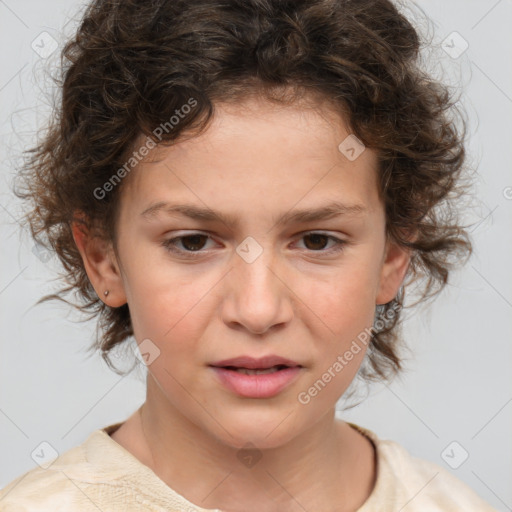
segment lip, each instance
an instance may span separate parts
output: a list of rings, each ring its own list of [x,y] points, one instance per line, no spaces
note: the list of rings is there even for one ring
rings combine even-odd
[[[209,365],[216,367],[224,367],[231,366],[239,368],[256,369],[267,369],[279,365],[284,365],[290,367],[300,367],[300,364],[292,360],[275,355],[269,355],[258,358],[254,358],[250,356],[243,355],[238,357],[215,362]]]
[[[269,374],[247,375],[228,368],[218,367],[211,366],[223,385],[233,392],[243,397],[252,398],[269,398],[276,395],[298,378],[302,368],[301,366],[288,367]]]
[[[250,356],[244,355],[238,357],[222,360],[209,365],[214,371],[223,385],[231,391],[243,397],[252,398],[269,398],[278,394],[294,381],[299,375],[302,369],[302,365],[292,360],[275,355],[269,355],[258,358],[254,358]],[[238,372],[233,368],[260,369],[267,369],[275,366],[285,366],[287,367],[272,373],[255,375],[248,375]]]

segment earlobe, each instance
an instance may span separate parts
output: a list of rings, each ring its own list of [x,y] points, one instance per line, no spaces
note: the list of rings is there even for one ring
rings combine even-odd
[[[386,253],[381,270],[379,286],[376,299],[376,304],[384,304],[388,303],[396,297],[405,277],[410,261],[410,250],[393,242],[387,242]]]
[[[86,272],[93,287],[101,300],[111,307],[118,307],[123,305],[127,302],[120,270],[111,243],[97,235],[92,235],[86,226],[83,222],[76,221],[71,223],[72,234],[83,261]]]

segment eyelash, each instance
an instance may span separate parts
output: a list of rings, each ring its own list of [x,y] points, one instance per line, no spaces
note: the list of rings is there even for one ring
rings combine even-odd
[[[199,232],[195,232],[190,234],[184,235],[163,241],[162,244],[167,251],[183,256],[183,257],[192,259],[200,257],[204,255],[204,251],[200,250],[196,251],[189,251],[176,248],[175,242],[187,238],[198,236],[205,236],[211,239],[209,235]],[[347,242],[331,235],[328,235],[324,233],[315,231],[310,231],[302,235],[301,239],[307,236],[314,235],[321,235],[335,242],[335,246],[328,250],[317,250],[319,251],[309,250],[314,253],[329,254],[335,254],[342,251]]]

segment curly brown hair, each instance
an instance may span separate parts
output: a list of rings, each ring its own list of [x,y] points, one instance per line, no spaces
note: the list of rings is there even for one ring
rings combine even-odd
[[[60,95],[43,141],[29,151],[19,174],[23,184],[15,193],[32,205],[26,216],[33,238],[57,254],[64,267],[65,288],[39,300],[63,299],[65,294],[74,290],[79,298],[74,306],[91,318],[98,317],[98,334],[90,350],[100,350],[108,366],[122,375],[109,357],[111,350],[133,334],[128,304],[113,309],[101,301],[92,287],[72,235],[71,223],[77,221],[76,212],[84,212],[81,222],[115,244],[119,199],[126,179],[106,190],[105,184],[118,173],[141,135],[164,145],[206,129],[218,102],[238,102],[255,93],[277,103],[290,104],[302,96],[322,98],[345,117],[352,133],[377,154],[379,161],[380,193],[385,205],[387,238],[410,249],[412,257],[404,285],[394,300],[376,309],[381,326],[373,331],[362,376],[368,381],[386,379],[403,369],[398,355],[400,312],[409,285],[420,282],[420,302],[431,298],[445,286],[452,265],[472,253],[468,234],[459,223],[454,201],[462,191],[466,122],[456,123],[457,104],[448,86],[428,75],[419,65],[422,42],[410,20],[389,0],[94,0],[87,8],[75,35],[63,47],[58,79]],[[193,97],[197,104],[170,129],[155,129],[170,120]]]

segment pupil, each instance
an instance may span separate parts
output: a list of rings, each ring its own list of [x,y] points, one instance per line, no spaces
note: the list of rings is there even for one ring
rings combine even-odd
[[[325,242],[327,235],[319,234],[312,234],[304,236],[307,239],[313,239],[313,244],[318,243],[319,241],[319,239],[323,239],[324,242]],[[324,243],[323,243],[321,248],[324,248],[325,243]],[[318,250],[319,247],[317,247]],[[308,245],[307,243],[306,246]]]
[[[206,235],[191,235],[182,238],[182,243],[188,250],[192,251],[196,251],[202,248],[203,245],[200,240],[206,238]],[[325,243],[328,235],[320,234],[311,234],[304,237],[306,240],[308,239],[313,242],[313,246],[320,243],[321,247],[307,247],[310,249],[321,249],[325,247]],[[307,242],[306,246],[310,246],[311,244]]]
[[[202,238],[206,238],[206,235],[192,235],[184,237],[183,236],[182,242],[184,246],[185,247],[189,250],[194,251],[199,249],[203,246],[202,245],[198,240]],[[194,246],[196,245],[200,245],[201,247],[194,248],[190,248],[190,245]],[[192,240],[192,244],[189,243],[188,240]]]

